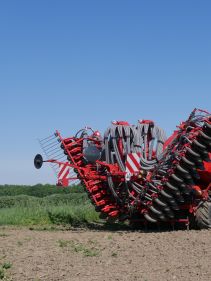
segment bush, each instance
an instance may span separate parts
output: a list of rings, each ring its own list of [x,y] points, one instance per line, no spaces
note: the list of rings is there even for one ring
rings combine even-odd
[[[60,187],[53,185],[49,185],[47,184],[45,185],[38,184],[33,186],[13,185],[0,185],[0,197],[3,196],[8,196],[27,195],[37,197],[43,197],[48,196],[52,194],[61,194],[80,193],[84,193],[83,187],[80,185],[73,186],[62,188],[64,187]]]
[[[42,206],[47,206],[45,207],[52,206],[58,206],[63,204],[76,205],[84,204],[88,202],[89,202],[88,198],[86,194],[73,193],[71,194],[55,194],[41,198],[34,197],[26,195],[10,196],[4,196],[0,197],[0,209],[3,208],[10,208],[14,206],[25,207]]]
[[[36,199],[38,198],[28,196],[26,195],[19,195],[17,196],[4,196],[0,197],[0,209],[3,208],[10,208],[14,206],[19,206],[26,207],[31,205],[36,202]]]

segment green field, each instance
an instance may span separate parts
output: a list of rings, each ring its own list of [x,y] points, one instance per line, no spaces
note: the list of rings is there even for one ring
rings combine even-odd
[[[51,185],[43,185],[39,184],[34,186],[18,186],[4,185],[0,186],[0,225],[59,225],[84,226],[99,221],[99,216],[90,202],[86,194],[81,186],[76,186],[65,188],[58,187]]]

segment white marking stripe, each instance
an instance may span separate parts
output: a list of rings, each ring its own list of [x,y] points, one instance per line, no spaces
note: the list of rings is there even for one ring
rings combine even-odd
[[[133,173],[133,171],[131,167],[130,168],[129,164],[127,164],[126,171],[128,173]]]
[[[134,163],[134,164],[139,171],[140,167],[139,161],[137,161],[134,157],[132,153],[130,156],[131,161]]]
[[[65,166],[66,165],[62,164],[60,165],[59,166],[59,171],[58,176],[60,176],[63,172],[65,168]]]
[[[126,166],[126,172],[131,172],[129,173],[134,172],[132,173],[137,172],[141,169],[140,168],[140,156],[136,153],[132,153],[127,155]],[[133,158],[135,159],[131,159],[131,155]],[[139,167],[137,167],[138,165]]]
[[[138,171],[138,169],[134,163],[131,159],[132,158],[128,157],[127,161],[133,170],[134,171]]]
[[[60,179],[66,178],[69,173],[69,171],[65,169],[65,170],[59,178]]]
[[[65,175],[66,177],[68,175],[70,168],[69,170],[69,166],[66,166],[64,169],[63,168],[64,166],[65,165],[61,165],[63,166],[61,169],[62,170],[63,169],[63,172],[60,174],[59,175],[59,179],[63,179]],[[66,175],[66,174],[67,174],[67,175]]]
[[[59,179],[63,179],[66,173],[68,172],[69,174],[69,167],[65,167],[64,171],[62,173],[59,177]]]
[[[138,163],[140,163],[140,158],[137,153],[132,153],[133,157],[135,158]]]

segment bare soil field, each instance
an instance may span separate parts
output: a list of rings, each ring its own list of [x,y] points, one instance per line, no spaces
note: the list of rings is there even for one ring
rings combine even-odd
[[[148,281],[171,280],[211,281],[211,231],[192,231],[152,232],[128,231],[112,231],[68,230],[46,231],[30,230],[26,228],[20,228],[2,227],[0,230],[0,261],[2,268],[7,264],[6,269],[2,269],[4,275],[3,280],[26,281],[85,281],[99,280],[103,281],[114,280],[122,281],[127,280],[131,281],[135,280]]]

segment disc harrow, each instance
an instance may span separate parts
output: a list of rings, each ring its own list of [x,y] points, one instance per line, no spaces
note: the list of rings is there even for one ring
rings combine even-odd
[[[75,174],[82,184],[97,212],[100,212],[100,217],[106,219],[137,221],[144,224],[159,224],[190,223],[196,228],[211,228],[211,201],[210,196],[211,184],[211,114],[202,110],[194,109],[187,120],[179,125],[172,135],[167,139],[164,130],[157,126],[150,120],[139,120],[136,126],[124,121],[113,121],[102,138],[99,132],[87,127],[77,132],[75,136],[68,138],[63,138],[57,130],[55,136],[66,159],[65,164],[71,167]],[[52,158],[44,161],[54,164],[62,164],[58,159]],[[35,166],[40,169],[40,154],[35,160]]]

